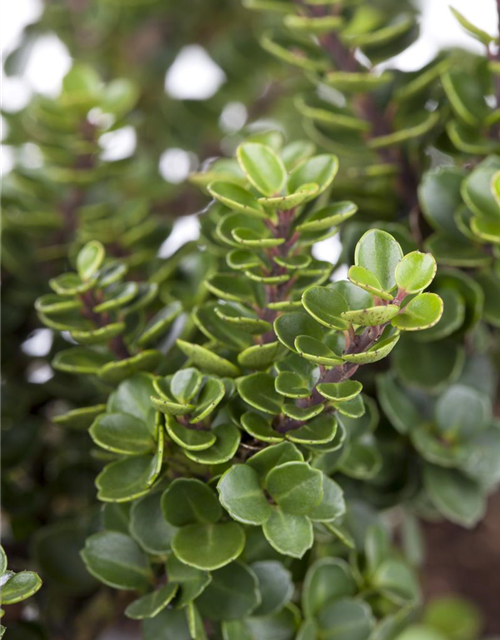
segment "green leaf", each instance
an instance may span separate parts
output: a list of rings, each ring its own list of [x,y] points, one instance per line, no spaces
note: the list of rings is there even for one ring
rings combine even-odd
[[[257,439],[265,442],[274,443],[282,442],[284,440],[284,436],[273,429],[272,424],[272,418],[268,416],[263,416],[254,412],[247,412],[241,416],[241,423],[245,431]]]
[[[180,403],[188,403],[198,392],[203,382],[203,378],[197,370],[193,368],[180,369],[175,373],[170,382],[170,391]]]
[[[456,238],[460,238],[460,234],[456,227],[454,215],[458,208],[462,203],[460,188],[465,175],[462,169],[454,167],[442,167],[425,173],[418,191],[420,204],[426,219],[435,230],[442,231]]]
[[[349,268],[348,276],[351,282],[364,290],[381,298],[384,300],[391,301],[393,300],[393,295],[385,292],[382,287],[376,276],[365,268],[360,266],[353,266]]]
[[[157,341],[164,333],[167,328],[178,317],[182,311],[182,305],[179,301],[175,301],[172,303],[167,305],[160,311],[152,317],[147,324],[144,330],[138,338],[137,343],[140,347],[143,347]]]
[[[271,209],[276,209],[284,211],[288,211],[313,199],[319,191],[319,186],[314,183],[301,185],[296,191],[285,196],[279,196],[271,198],[259,198],[259,203]]]
[[[389,558],[380,565],[372,579],[372,583],[388,597],[400,605],[413,603],[417,603],[420,597],[419,586],[414,573],[409,566],[397,559]]]
[[[302,161],[313,155],[315,151],[315,145],[311,142],[307,140],[296,140],[286,145],[280,152],[281,157],[284,162],[286,167],[289,171],[299,164]]]
[[[261,597],[261,604],[252,612],[254,616],[267,616],[279,611],[291,600],[294,590],[294,586],[291,574],[283,565],[282,563],[274,560],[257,561],[251,565],[251,569],[257,577],[258,581],[258,587]]]
[[[468,33],[487,46],[495,41],[495,37],[492,36],[483,30],[477,27],[468,20],[457,10],[453,7],[450,6],[450,10],[461,25]]]
[[[241,439],[241,431],[231,423],[223,423],[211,428],[211,433],[216,437],[215,441],[209,448],[201,450],[190,450],[186,449],[184,452],[189,459],[204,465],[213,465],[227,462],[235,456]]]
[[[176,594],[178,588],[177,584],[169,583],[157,590],[147,594],[139,598],[128,605],[125,611],[125,615],[132,619],[138,619],[153,618],[165,608],[172,600]]]
[[[349,565],[343,559],[323,558],[314,562],[307,571],[302,593],[302,608],[306,617],[315,617],[329,602],[356,595],[357,588]]]
[[[316,320],[321,324],[327,327],[339,330],[344,330],[348,328],[348,323],[342,319],[342,314],[350,309],[349,308],[346,301],[338,291],[325,287],[312,287],[305,291],[302,297],[302,303],[307,312]],[[320,339],[317,329],[315,333],[308,331],[300,331],[300,335],[305,334]]]
[[[139,497],[147,492],[158,476],[162,464],[163,442],[155,456],[139,455],[120,459],[107,465],[96,478],[96,486],[98,490],[98,498],[105,502],[126,502]]]
[[[97,374],[103,366],[113,360],[112,354],[105,354],[82,347],[75,347],[63,350],[57,353],[52,362],[53,369],[73,374]]]
[[[165,609],[153,618],[144,620],[142,624],[142,629],[144,640],[193,640],[189,630],[185,612],[184,610],[169,609]]]
[[[496,156],[490,156],[481,162],[465,179],[462,183],[461,192],[466,205],[470,208],[473,213],[483,219],[487,219],[497,223],[500,218],[500,207],[495,186],[492,187],[492,181],[495,175],[500,169],[500,157]]]
[[[474,527],[484,516],[485,508],[485,498],[481,487],[455,469],[448,469],[430,465],[425,465],[424,470],[424,484],[427,492],[432,502],[438,511],[449,520],[468,528]]]
[[[270,517],[272,510],[264,494],[257,472],[249,465],[239,464],[232,467],[222,475],[217,485],[220,501],[222,505],[234,519],[245,524],[256,525],[261,525]]]
[[[464,352],[461,346],[457,346],[454,342],[449,340],[426,344],[414,341],[406,337],[400,343],[394,354],[393,359],[397,373],[405,383],[423,388],[436,393],[450,382],[456,380],[462,370],[464,363]]]
[[[7,568],[7,557],[4,548],[0,544],[0,577],[6,572]]]
[[[343,319],[354,324],[362,326],[376,326],[385,324],[395,317],[399,313],[400,309],[397,305],[389,304],[387,305],[375,306],[360,310],[348,311],[342,314]]]
[[[379,230],[373,229],[366,232],[357,243],[355,251],[355,264],[363,267],[372,272],[381,284],[384,291],[389,292],[393,290],[396,285],[395,278],[395,269],[397,265],[403,257],[403,252],[398,242],[389,233]]]
[[[123,413],[133,415],[148,425],[152,436],[155,434],[155,412],[150,399],[151,394],[154,393],[153,380],[151,375],[144,373],[137,373],[120,384],[116,390],[109,396],[107,411],[110,413]]]
[[[270,374],[264,373],[255,373],[238,380],[238,391],[243,400],[253,407],[268,414],[275,415],[280,413],[284,398],[275,391],[274,379]]]
[[[120,413],[105,413],[96,418],[89,431],[90,435],[96,444],[103,448],[116,453],[132,455],[138,455],[148,453],[155,449],[155,444],[147,425],[144,421],[130,414]]]
[[[210,350],[200,345],[189,343],[183,340],[177,340],[177,344],[180,349],[190,360],[194,365],[207,372],[224,377],[237,377],[240,373],[238,367],[226,359],[214,353]]]
[[[436,421],[439,432],[452,441],[456,439],[460,440],[469,438],[477,434],[490,425],[492,417],[491,404],[486,395],[470,387],[459,384],[449,387],[438,399],[436,406]]]
[[[443,74],[441,78],[443,86],[453,109],[457,116],[467,125],[474,127],[479,127],[488,114],[489,110],[485,99],[482,85],[479,79],[464,70],[452,69]]]
[[[297,373],[290,371],[284,371],[279,373],[275,381],[275,388],[277,392],[286,397],[293,398],[301,398],[308,397],[312,390],[306,386],[303,378]]]
[[[112,311],[121,308],[131,301],[135,297],[139,290],[139,285],[135,282],[126,282],[113,285],[108,288],[105,293],[105,300],[94,307],[93,311],[97,313],[102,313]]]
[[[238,356],[238,363],[243,367],[253,369],[266,369],[275,362],[278,354],[283,349],[279,342],[276,341],[265,344],[258,344],[248,348],[241,352]]]
[[[103,245],[99,242],[94,240],[88,243],[82,248],[78,254],[76,262],[78,274],[82,280],[86,281],[92,278],[100,268],[105,256],[105,250]]]
[[[151,371],[155,370],[162,358],[161,352],[154,350],[146,350],[138,353],[134,356],[121,360],[110,362],[102,367],[98,373],[100,379],[111,384],[116,384],[121,382],[125,379],[141,371]]]
[[[338,518],[344,514],[346,509],[342,490],[339,485],[323,473],[323,496],[321,501],[312,511],[308,513],[308,517],[315,522],[329,522]]]
[[[191,418],[190,422],[193,424],[201,421],[211,414],[221,401],[225,394],[225,388],[223,382],[219,379],[210,377],[206,381],[197,399],[197,406]]]
[[[268,475],[266,479],[267,491],[284,512],[295,515],[305,515],[320,503],[323,495],[323,487],[322,472],[311,468],[306,462],[288,462],[274,468]]]
[[[159,490],[149,493],[134,503],[130,511],[130,520],[129,529],[132,536],[147,553],[158,555],[164,555],[170,551],[171,541],[176,532],[175,528],[165,520],[161,506],[161,500],[162,494]]]
[[[295,347],[297,352],[304,358],[312,362],[328,366],[334,366],[342,364],[342,356],[336,353],[320,340],[310,337],[311,336],[300,335],[295,340]]]
[[[3,583],[0,596],[0,601],[3,606],[20,602],[30,597],[38,591],[42,587],[42,582],[40,578],[35,572],[29,571],[21,571],[21,572],[13,574]]]
[[[235,521],[215,524],[194,524],[188,525],[179,530],[172,542],[172,549],[176,555],[183,563],[202,570],[212,571],[220,568],[228,564],[243,552],[245,541],[245,535],[243,530]]]
[[[171,439],[177,444],[187,450],[196,451],[202,451],[207,449],[215,443],[216,437],[214,433],[209,429],[198,429],[194,427],[187,427],[180,423],[173,417],[167,415],[166,426],[167,432]],[[156,399],[152,398],[153,402]]]
[[[452,640],[473,640],[480,636],[481,630],[483,625],[480,613],[474,604],[467,600],[456,597],[442,597],[429,603],[425,609],[423,621],[427,624],[443,633],[446,637]]]
[[[87,538],[84,550],[80,553],[90,573],[102,582],[117,589],[129,590],[133,589],[140,590],[150,586],[152,579],[152,575],[147,556],[132,538],[119,532],[103,531]]]
[[[214,182],[208,186],[209,193],[215,198],[231,209],[237,211],[250,215],[254,215],[258,217],[266,217],[266,213],[262,206],[254,196],[247,190],[235,184],[223,182]]]
[[[179,585],[176,601],[176,606],[180,608],[197,598],[211,581],[211,574],[182,563],[174,554],[170,554],[167,560],[166,567],[166,571],[170,582]]]
[[[418,251],[414,251],[406,255],[396,267],[395,276],[396,282],[399,288],[408,294],[420,292],[427,288],[433,280],[437,270],[437,265],[435,260],[431,254],[427,253],[425,254]]]
[[[313,531],[311,522],[307,517],[299,515],[293,515],[285,512],[278,508],[274,508],[270,518],[263,524],[263,531],[266,538],[272,547],[281,554],[299,558],[303,557],[307,550],[312,547],[314,540]]]
[[[441,318],[443,311],[443,301],[436,293],[421,293],[411,300],[396,317],[393,318],[391,324],[397,328],[404,331],[417,331],[434,326]]]
[[[337,421],[333,415],[321,415],[318,417],[313,417],[319,413],[318,408],[311,407],[308,412],[309,419],[314,418],[299,428],[287,432],[286,436],[289,440],[298,444],[320,444],[329,442],[333,440],[337,431]]]
[[[332,182],[336,175],[338,170],[339,164],[337,157],[330,154],[322,154],[305,160],[293,169],[290,175],[287,188],[288,193],[293,193],[300,189],[302,185],[310,184],[312,183],[317,184],[319,188],[318,193],[325,191]]]
[[[330,640],[368,640],[373,629],[374,622],[370,608],[364,601],[345,598],[332,602],[326,604],[319,613],[317,617],[317,621],[320,629],[320,633]]]
[[[169,486],[163,494],[161,500],[161,508],[166,521],[177,527],[194,523],[215,523],[220,519],[222,512],[219,502],[214,492],[202,481],[191,478],[176,478]]]
[[[212,620],[230,620],[244,618],[249,615],[260,605],[261,599],[258,587],[258,579],[254,572],[247,566],[239,562],[235,562],[214,572],[212,576],[212,581],[197,600],[197,604],[203,616]]]
[[[443,636],[439,631],[427,625],[413,624],[406,628],[402,633],[397,636],[397,640],[447,640],[447,637]]]
[[[258,452],[248,459],[247,464],[254,468],[263,482],[270,471],[275,467],[284,463],[294,461],[303,461],[304,457],[298,448],[290,442],[283,442],[266,448]]]
[[[307,217],[305,221],[296,226],[296,230],[301,232],[320,231],[327,230],[340,224],[354,215],[358,208],[354,203],[346,201],[344,202],[337,202],[319,210],[315,211]]]
[[[359,381],[349,380],[338,383],[321,383],[317,385],[317,391],[324,397],[329,400],[336,401],[347,401],[357,396],[362,390],[363,386]]]
[[[290,312],[282,315],[277,318],[274,324],[274,330],[280,342],[293,352],[297,352],[294,344],[296,336],[305,335],[321,340],[323,336],[323,331],[320,325],[307,314],[303,312]]]
[[[195,640],[208,640],[203,620],[197,608],[192,601],[187,605],[187,614],[188,624],[191,636]]]
[[[358,354],[343,354],[342,356],[343,360],[356,364],[370,364],[379,361],[388,355],[394,348],[399,340],[399,335],[396,334],[390,337],[378,341],[366,351]]]
[[[287,178],[287,172],[282,160],[271,148],[259,143],[246,142],[239,146],[237,152],[237,158],[240,165],[250,183],[261,193],[265,196],[274,196],[280,193],[285,185]],[[307,180],[308,184],[314,180]]]
[[[395,429],[402,434],[406,434],[419,425],[421,421],[420,415],[417,409],[408,396],[399,387],[390,373],[377,376],[377,382],[378,398],[384,412]]]

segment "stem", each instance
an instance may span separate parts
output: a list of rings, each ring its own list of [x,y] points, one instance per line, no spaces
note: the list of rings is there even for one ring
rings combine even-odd
[[[397,188],[401,198],[410,211],[418,205],[417,190],[418,180],[415,172],[406,154],[398,147],[378,149],[376,151],[384,163],[396,164],[400,170]],[[360,97],[354,105],[360,117],[369,122],[371,126],[371,133],[369,137],[385,136],[393,132],[392,119],[388,113],[381,110],[370,94],[366,93]],[[324,50],[328,53],[333,62],[339,70],[347,72],[368,71],[355,58],[354,51],[346,47],[335,32],[330,32],[319,37],[319,41]],[[305,14],[314,17],[320,17],[328,15],[328,9],[320,6],[306,5],[303,0],[295,0],[296,4],[300,7]],[[500,11],[500,0],[496,1]]]

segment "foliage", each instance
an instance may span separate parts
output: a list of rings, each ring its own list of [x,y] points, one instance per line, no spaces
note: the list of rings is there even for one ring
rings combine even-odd
[[[49,596],[43,619],[51,634],[61,595],[82,604],[89,597],[93,623],[80,637],[93,637],[118,613],[140,623],[144,639],[299,640],[479,640],[480,617],[468,604],[453,600],[433,603],[423,611],[418,575],[424,549],[419,519],[445,519],[470,528],[484,517],[486,500],[500,482],[500,422],[494,417],[498,362],[496,338],[500,320],[500,159],[498,155],[499,61],[492,45],[498,41],[453,11],[461,25],[487,47],[486,58],[451,49],[415,73],[374,67],[406,49],[418,36],[417,16],[410,2],[334,3],[247,0],[234,14],[238,30],[248,18],[256,23],[267,56],[241,63],[224,94],[255,98],[258,72],[265,63],[295,102],[270,111],[284,122],[282,127],[256,126],[231,137],[189,181],[202,192],[188,201],[209,203],[199,216],[201,236],[164,259],[158,253],[173,224],[163,211],[178,212],[178,187],[167,192],[157,172],[160,97],[156,80],[117,62],[131,25],[143,25],[135,9],[126,9],[126,26],[114,36],[101,18],[95,34],[114,45],[102,61],[103,83],[92,52],[74,50],[77,59],[56,99],[36,97],[20,113],[9,115],[11,145],[34,140],[44,155],[42,168],[33,171],[20,166],[7,178],[4,193],[3,267],[8,274],[6,331],[35,326],[24,310],[34,302],[38,321],[54,332],[53,378],[35,392],[8,363],[5,502],[13,540],[27,541],[35,529],[34,554]],[[99,139],[129,122],[138,122],[139,149],[129,160],[108,163],[100,154]],[[208,107],[199,144],[195,136],[197,117],[174,120],[175,133],[206,156],[214,118]],[[319,260],[316,247],[339,234],[341,256]],[[48,7],[35,31],[56,18],[57,9]],[[186,29],[196,33],[203,16],[187,16]],[[39,464],[50,480],[38,494]],[[82,12],[82,21],[93,29],[91,6]],[[60,440],[43,441],[48,424]],[[37,575],[29,571],[32,594],[40,586]],[[15,358],[18,339],[5,349]],[[152,1],[148,16],[161,9]],[[18,506],[31,493],[31,504]]]

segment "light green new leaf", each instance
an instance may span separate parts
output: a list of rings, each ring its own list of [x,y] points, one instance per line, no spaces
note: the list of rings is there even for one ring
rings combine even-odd
[[[388,322],[398,314],[400,310],[398,306],[393,304],[389,304],[387,305],[375,306],[360,310],[347,311],[342,314],[342,318],[351,323],[362,326],[375,326],[382,325]]]
[[[252,185],[261,193],[265,196],[271,197],[279,194],[284,187],[287,179],[287,174],[285,166],[280,157],[268,146],[258,143],[248,142],[239,146],[237,152],[237,158],[240,165],[246,176]],[[306,182],[310,183],[314,180],[307,180]]]
[[[250,215],[254,215],[258,217],[266,217],[266,213],[261,205],[253,195],[245,189],[233,183],[219,182],[215,182],[208,186],[209,193],[215,198],[234,211],[238,211]]]
[[[375,275],[370,271],[364,267],[355,265],[350,267],[348,274],[349,280],[354,284],[368,292],[377,296],[385,300],[392,301],[393,295],[384,291],[383,290],[382,286]]]
[[[433,280],[437,270],[437,264],[432,254],[415,251],[406,255],[396,267],[395,276],[397,286],[408,294],[417,293],[427,288]]]
[[[319,187],[318,193],[322,193],[332,182],[336,175],[338,170],[339,164],[337,157],[330,154],[323,154],[305,160],[296,167],[291,173],[287,188],[289,194],[299,190],[302,185],[314,183]]]
[[[399,314],[392,320],[391,324],[397,328],[404,331],[417,331],[429,328],[435,325],[441,318],[443,311],[443,301],[437,294],[431,293],[421,293],[410,301]]]
[[[0,595],[0,603],[3,605],[13,604],[24,600],[30,597],[38,591],[42,587],[42,582],[40,578],[35,572],[29,571],[20,571],[22,572],[11,574],[9,578],[2,584]]]
[[[78,254],[76,262],[78,273],[81,279],[85,281],[91,279],[99,269],[105,257],[105,250],[103,245],[99,242],[94,240],[88,243],[82,248]]]
[[[396,285],[395,278],[395,270],[397,265],[403,257],[403,253],[400,244],[388,233],[377,229],[373,229],[366,232],[357,243],[355,251],[355,264],[363,267],[374,274],[380,283],[384,291],[389,292],[393,290]]]

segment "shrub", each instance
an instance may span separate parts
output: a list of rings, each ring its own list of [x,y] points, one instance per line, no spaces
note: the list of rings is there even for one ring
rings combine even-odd
[[[59,99],[35,99],[25,110],[19,136],[33,123],[47,164],[33,176],[18,169],[6,198],[4,265],[16,278],[10,305],[35,269],[38,319],[57,336],[52,366],[56,373],[42,400],[31,396],[18,407],[8,405],[7,494],[14,537],[27,539],[39,523],[15,507],[15,497],[28,493],[17,474],[37,478],[30,445],[48,419],[69,447],[48,460],[50,518],[34,537],[35,558],[49,591],[66,590],[81,602],[90,594],[96,634],[118,610],[139,621],[145,640],[188,639],[477,640],[482,629],[477,612],[456,599],[431,604],[418,619],[423,599],[418,577],[423,551],[419,519],[444,519],[470,528],[484,516],[486,499],[500,481],[500,428],[494,416],[500,289],[500,159],[497,139],[499,65],[491,37],[454,12],[461,25],[487,46],[487,58],[459,51],[443,52],[417,73],[372,68],[407,48],[418,35],[416,14],[408,2],[334,3],[247,0],[247,8],[273,13],[258,19],[270,26],[261,39],[264,49],[292,67],[289,80],[303,133],[260,127],[239,136],[233,150],[190,176],[208,204],[199,217],[202,236],[163,260],[157,253],[172,226],[155,206],[162,188],[149,163],[107,163],[98,153],[99,136],[132,118],[140,92],[127,78],[103,83],[90,65],[76,64],[65,78]],[[26,597],[40,588],[37,574],[26,572]],[[8,595],[20,573],[8,578],[3,594],[6,605],[19,599]],[[116,601],[109,590],[96,591],[98,581],[122,593]],[[333,235],[341,236],[341,256],[333,256]],[[332,251],[327,260],[317,256],[318,243]],[[98,508],[89,483],[95,474]]]

